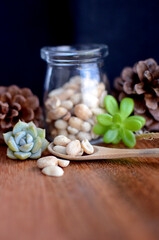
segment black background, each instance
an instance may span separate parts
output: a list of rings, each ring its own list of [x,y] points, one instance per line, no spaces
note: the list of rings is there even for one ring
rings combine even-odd
[[[46,64],[40,58],[40,48],[44,46],[51,45],[71,44],[80,43],[106,43],[109,47],[109,56],[106,61],[106,67],[109,79],[112,85],[114,77],[118,76],[124,66],[133,65],[136,61],[145,59],[151,57],[155,58],[159,63],[159,1],[152,0],[152,1],[145,0],[141,1],[133,0],[130,1],[122,0],[66,0],[62,1],[36,0],[18,0],[14,1],[0,1],[0,44],[1,48],[0,55],[0,85],[5,85],[16,84],[22,87],[29,87],[40,97],[42,97],[43,85],[45,74]]]

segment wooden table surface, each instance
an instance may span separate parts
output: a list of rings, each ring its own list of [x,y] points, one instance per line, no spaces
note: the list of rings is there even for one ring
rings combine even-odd
[[[6,157],[6,146],[0,146],[0,240],[51,240],[103,240],[120,240],[118,239],[127,240],[148,240],[159,239],[159,158],[135,158],[118,160],[81,162],[73,162],[65,169],[65,173],[63,177],[57,178],[44,176],[36,166],[36,161],[31,160],[25,161],[17,161],[11,160]],[[159,141],[138,141],[136,148],[155,147],[159,146]]]

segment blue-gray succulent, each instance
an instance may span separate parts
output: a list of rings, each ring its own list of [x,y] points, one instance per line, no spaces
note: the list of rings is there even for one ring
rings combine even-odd
[[[13,130],[4,134],[3,135],[5,143],[8,145],[7,152],[7,156],[12,159],[17,159],[24,160],[28,158],[35,159],[41,157],[42,152],[46,149],[49,143],[45,138],[45,130],[40,128],[37,128],[33,122],[26,123],[22,121],[18,120],[20,121],[14,126]]]

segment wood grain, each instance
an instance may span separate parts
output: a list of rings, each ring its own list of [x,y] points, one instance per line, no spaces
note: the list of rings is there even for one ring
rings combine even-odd
[[[18,161],[10,160],[6,157],[6,146],[0,146],[0,240],[45,240],[77,240],[110,240],[130,240],[152,240],[159,239],[159,158],[136,158],[116,160],[77,162],[71,162],[70,166],[66,168],[64,176],[60,178],[56,178],[44,176],[36,166],[36,161],[31,160],[22,162]],[[159,143],[156,139],[154,142],[138,141],[137,148],[145,148],[158,147]],[[117,147],[123,147],[122,145]]]

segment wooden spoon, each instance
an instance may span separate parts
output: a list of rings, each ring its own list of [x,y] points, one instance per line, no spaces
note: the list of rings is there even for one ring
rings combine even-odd
[[[76,156],[68,155],[59,153],[54,151],[53,148],[53,143],[50,143],[48,147],[49,152],[58,157],[70,160],[75,160],[73,161],[79,160],[77,161],[90,160],[109,159],[118,159],[132,157],[155,157],[155,158],[159,157],[159,148],[145,149],[124,149],[110,148],[93,145],[94,149],[94,153],[90,155]]]

